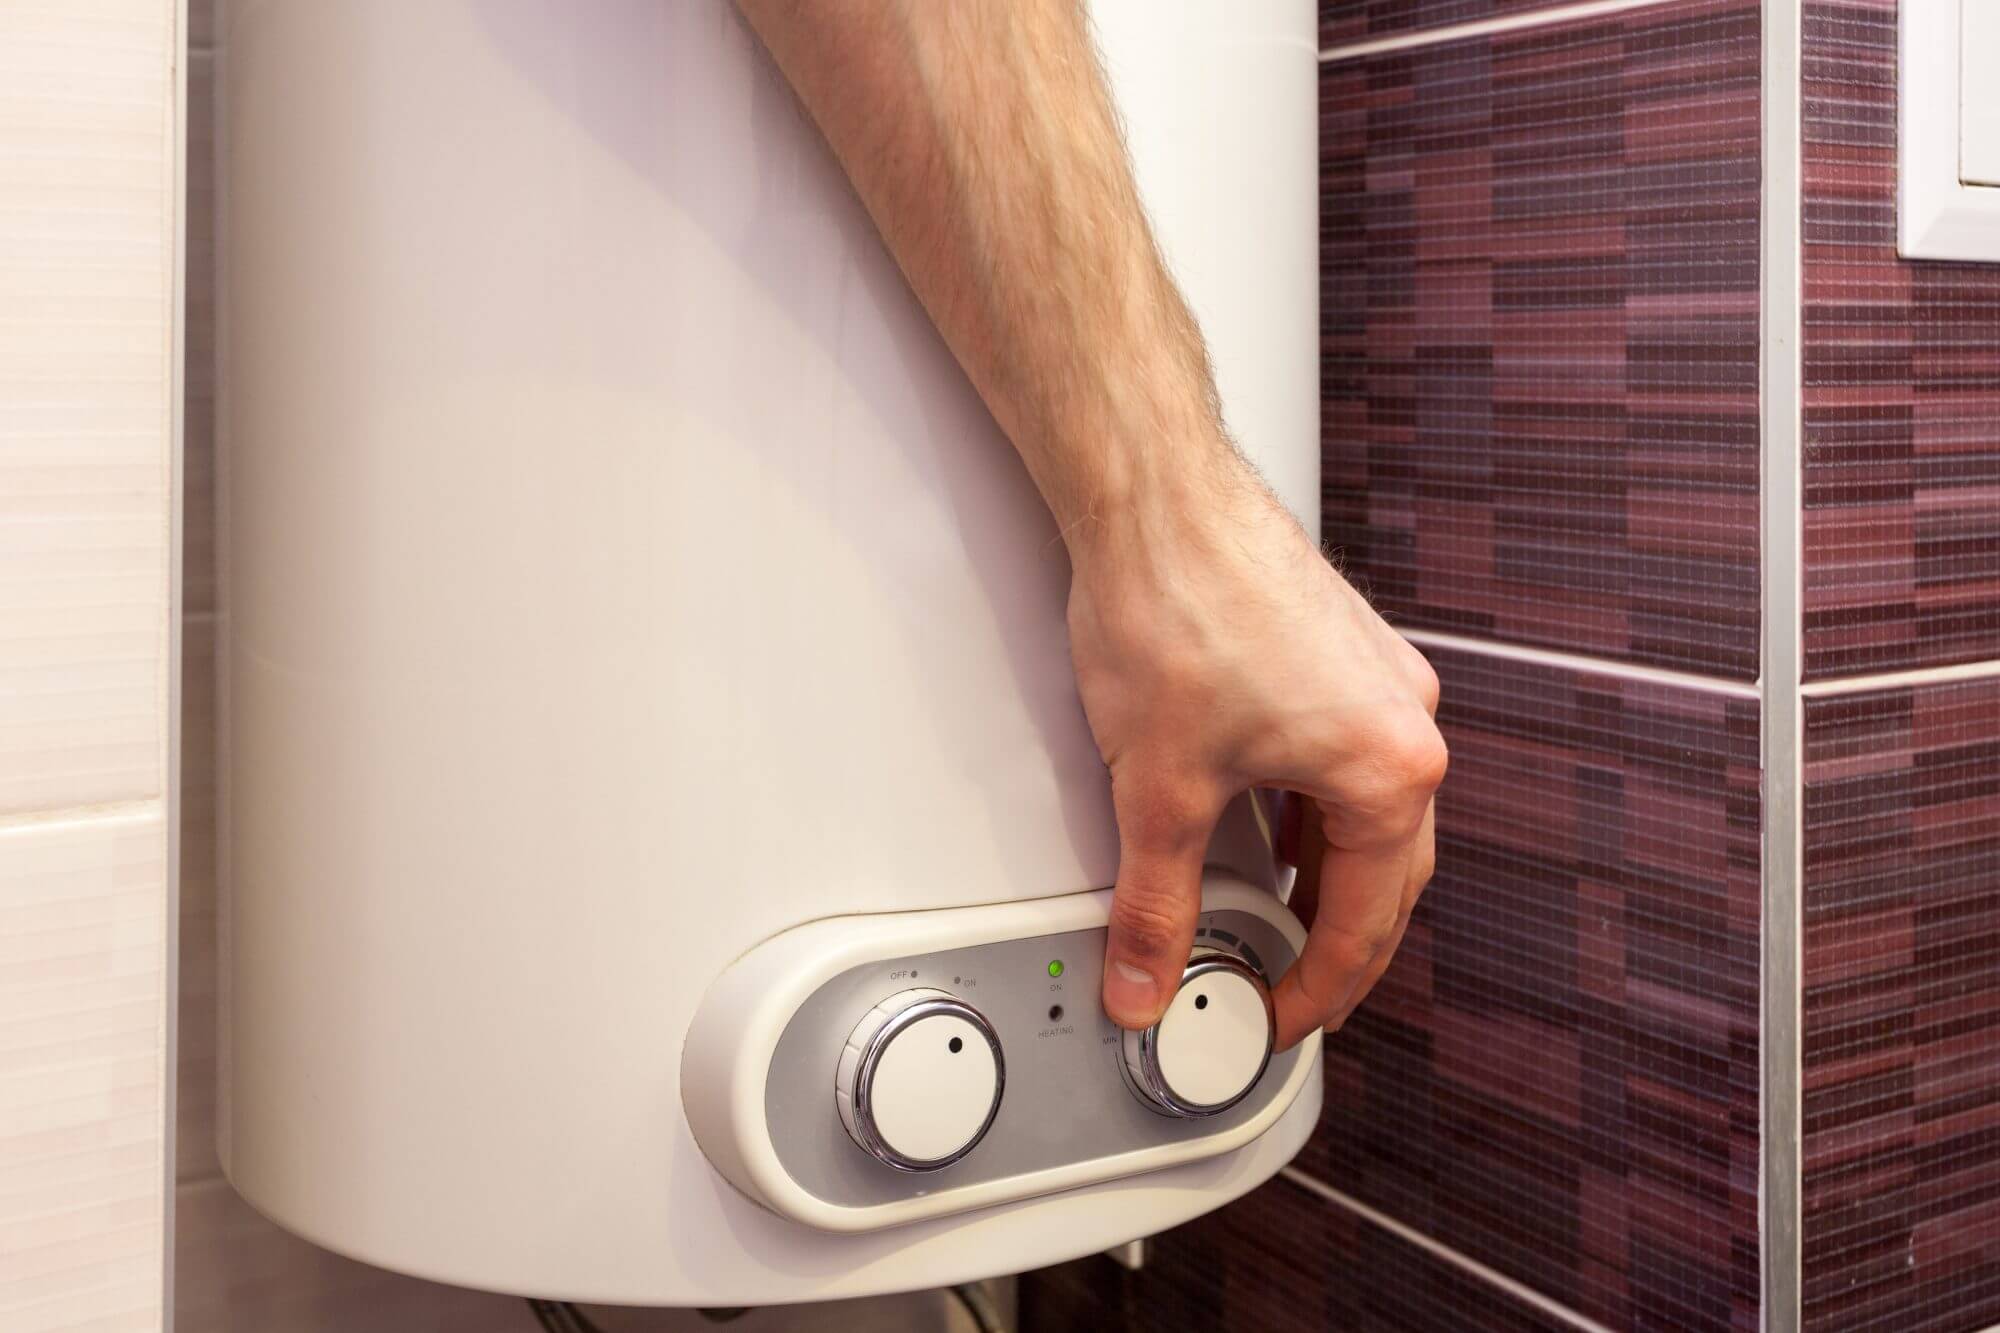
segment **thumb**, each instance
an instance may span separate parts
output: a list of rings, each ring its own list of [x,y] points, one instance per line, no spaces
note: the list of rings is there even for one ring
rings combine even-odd
[[[1136,783],[1114,783],[1114,803],[1120,838],[1120,861],[1109,922],[1102,997],[1105,1011],[1121,1028],[1141,1028],[1157,1021],[1173,996],[1191,950],[1199,910],[1202,869],[1208,843],[1220,813],[1218,803],[1186,788],[1142,780]]]

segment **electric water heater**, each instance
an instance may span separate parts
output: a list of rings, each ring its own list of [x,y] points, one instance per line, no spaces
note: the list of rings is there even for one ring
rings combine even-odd
[[[323,1246],[387,1268],[478,1288],[611,1303],[727,1305],[841,1297],[969,1280],[1063,1260],[1178,1224],[1264,1181],[1304,1143],[1320,1108],[1318,1039],[1273,1052],[1268,991],[1301,943],[1255,809],[1239,801],[1212,846],[1200,936],[1178,999],[1155,1030],[1121,1034],[1099,1009],[1100,959],[1117,846],[1106,777],[1076,697],[1065,634],[1066,555],[1023,468],[914,299],[809,119],[727,0],[236,0],[228,4],[221,114],[226,806],[221,1154],[231,1181],[264,1214]],[[1153,226],[1211,346],[1228,425],[1282,499],[1317,529],[1316,57],[1312,0],[1098,0],[1093,20]]]

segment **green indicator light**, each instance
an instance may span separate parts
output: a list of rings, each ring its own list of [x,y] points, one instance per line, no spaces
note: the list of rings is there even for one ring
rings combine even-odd
[[[1052,978],[1058,978],[1062,976],[1064,972],[1064,963],[1060,960],[1051,960],[1047,966],[1047,973]]]

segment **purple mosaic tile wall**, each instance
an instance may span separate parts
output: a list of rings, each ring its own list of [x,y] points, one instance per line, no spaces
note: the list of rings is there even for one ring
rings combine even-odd
[[[1412,44],[1321,66],[1324,519],[1329,543],[1397,625],[1705,674],[1714,688],[1522,663],[1477,651],[1435,650],[1453,767],[1439,802],[1439,872],[1382,987],[1329,1046],[1326,1119],[1297,1168],[1427,1238],[1419,1247],[1281,1179],[1213,1217],[1157,1239],[1153,1265],[1129,1275],[1097,1259],[1024,1278],[1023,1327],[1410,1331],[1568,1328],[1478,1274],[1478,1265],[1612,1329],[1754,1330],[1758,1325],[1760,795],[1757,704],[1736,688],[1758,672],[1759,0],[1689,0],[1472,36],[1427,30],[1536,6],[1515,0],[1322,0],[1324,45],[1401,32]]]
[[[2000,1322],[2000,679],[1883,690],[1807,701],[1805,770],[1804,1196],[1804,1324],[1810,1330],[1974,1330]]]
[[[1027,1276],[1020,1287],[1019,1327],[1024,1330],[1085,1330],[1098,1333],[1405,1333],[1411,1330],[1477,1330],[1481,1333],[1571,1333],[1572,1327],[1371,1224],[1281,1178],[1210,1216],[1151,1240],[1146,1267],[1135,1274],[1099,1256]]]
[[[1326,1118],[1296,1165],[1317,1179],[1577,1312],[1615,1328],[1756,1329],[1758,1312],[1758,969],[1760,816],[1757,707],[1754,700],[1453,652],[1435,653],[1454,768],[1439,801],[1439,872],[1378,992],[1328,1045]],[[1368,1227],[1366,1263],[1351,1259],[1353,1217],[1277,1181],[1224,1215],[1246,1219],[1171,1239],[1160,1265],[1108,1294],[1075,1273],[1027,1278],[1028,1309],[1109,1308],[1127,1320],[1089,1327],[1448,1330],[1539,1326],[1488,1287]],[[1235,1305],[1272,1311],[1247,1323],[1205,1323],[1233,1283]],[[1501,1308],[1478,1320],[1466,1303],[1482,1290]],[[1402,1280],[1412,1264],[1430,1268],[1431,1293]]]
[[[1323,437],[1326,534],[1392,620],[1404,625],[1747,680],[1758,672],[1758,269],[1760,18],[1755,0],[1707,0],[1431,44],[1332,66],[1322,77]],[[1755,701],[1457,653],[1437,653],[1454,767],[1439,805],[1440,871],[1391,977],[1332,1047],[1327,1121],[1305,1169],[1444,1244],[1612,1328],[1751,1329],[1758,1325],[1758,999],[1760,812]],[[1375,6],[1373,20],[1410,27],[1408,11]],[[1441,23],[1469,16],[1426,5]]]
[[[2000,738],[2000,682],[1987,678],[1808,699],[1805,718],[1803,1282],[1805,1327],[1814,1330],[1973,1330],[2000,1322]],[[1805,667],[1809,680],[2000,659],[2000,267],[1901,260],[1896,254],[1897,0],[1807,0],[1803,52],[1805,455]]]
[[[1384,609],[1406,625],[1750,680],[1756,671],[1757,5],[1711,0],[1419,45],[1328,65],[1322,80],[1326,507],[1327,533]],[[1613,1328],[1754,1328],[1758,1318],[1757,995],[1759,816],[1756,709],[1749,701],[1447,652],[1439,657],[1454,768],[1440,805],[1440,872],[1390,978],[1330,1049],[1328,1120],[1300,1167],[1439,1242]],[[2000,1322],[2000,681],[1985,679],[1809,698],[1804,762],[1803,1321],[1810,1330],[1971,1330]],[[1804,55],[1805,667],[1809,679],[2000,660],[2000,268],[1905,262],[1894,255],[1896,0],[1807,0]],[[1534,1327],[1538,1314],[1334,1208],[1312,1213],[1275,1185],[1182,1237],[1202,1276],[1164,1308],[1142,1277],[1083,1284],[1129,1327],[1231,1326],[1228,1298],[1278,1300],[1241,1327]],[[1329,46],[1533,9],[1532,0],[1327,0],[1320,12]]]
[[[1749,679],[1757,673],[1759,15],[1756,0],[1704,0],[1437,44],[1329,65],[1321,79],[1324,518],[1326,535],[1380,606],[1402,624]]]
[[[1329,1048],[1327,1118],[1303,1165],[1348,1194],[1588,1316],[1617,1328],[1755,1329],[1758,1317],[1759,721],[1755,701],[1459,653],[1440,653],[1441,721],[1453,754],[1452,774],[1439,800],[1439,869],[1389,977]]]
[[[1810,678],[2000,658],[2000,312],[2000,266],[1901,261],[1896,255],[1896,0],[1809,0],[1805,8],[1804,69],[1805,667]]]

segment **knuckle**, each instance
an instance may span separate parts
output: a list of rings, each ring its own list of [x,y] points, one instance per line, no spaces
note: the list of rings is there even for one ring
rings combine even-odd
[[[1419,891],[1431,881],[1436,869],[1436,856],[1434,844],[1419,848],[1413,859],[1410,878],[1414,889]]]
[[[1376,958],[1390,937],[1390,932],[1380,931],[1372,927],[1343,928],[1333,934],[1328,943],[1327,952],[1330,961],[1341,973],[1350,975],[1361,972]]]
[[[1327,960],[1344,973],[1360,972],[1380,956],[1395,940],[1401,921],[1400,904],[1386,902],[1358,916],[1329,926],[1323,946]]]
[[[1374,960],[1395,940],[1400,915],[1393,911],[1374,915],[1360,925],[1355,932],[1356,945],[1365,960]]]
[[[1440,682],[1435,670],[1422,654],[1413,651],[1407,673],[1410,688],[1427,713],[1434,716],[1438,708],[1440,699]]]
[[[1170,958],[1186,933],[1187,915],[1176,898],[1163,892],[1124,890],[1115,895],[1110,921],[1112,933],[1120,940],[1122,951],[1140,960],[1162,961]]]
[[[1300,960],[1288,977],[1295,987],[1295,993],[1318,1022],[1324,1023],[1338,1011],[1348,989],[1344,979],[1359,969],[1333,956],[1324,942],[1313,944],[1310,954]]]
[[[1146,847],[1173,848],[1204,832],[1205,803],[1197,791],[1185,784],[1152,783],[1141,786],[1135,784],[1114,793],[1121,833],[1127,840]]]
[[[1422,722],[1404,727],[1394,758],[1398,771],[1407,787],[1426,802],[1443,782],[1449,762],[1448,750],[1441,734],[1427,716]]]
[[[1369,764],[1352,782],[1349,804],[1370,824],[1388,834],[1405,837],[1416,828],[1433,794],[1443,781],[1449,758],[1442,736],[1428,717],[1411,710],[1410,715],[1383,721],[1369,748]]]

